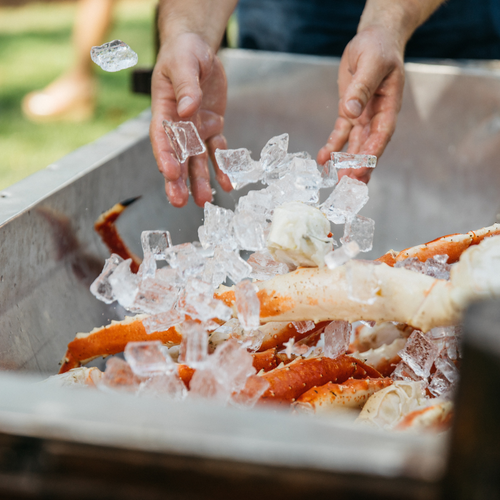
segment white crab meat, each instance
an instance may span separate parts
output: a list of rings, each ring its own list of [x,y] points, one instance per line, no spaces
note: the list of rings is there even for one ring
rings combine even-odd
[[[275,260],[296,266],[324,266],[324,258],[327,253],[332,250],[332,241],[330,235],[330,223],[323,213],[318,209],[300,202],[290,202],[277,207],[274,211],[272,222],[267,240],[267,247]]]
[[[44,383],[60,387],[68,387],[81,386],[96,387],[100,380],[103,374],[98,368],[94,367],[86,368],[88,367],[80,367],[69,370],[68,372],[52,376],[42,382]]]

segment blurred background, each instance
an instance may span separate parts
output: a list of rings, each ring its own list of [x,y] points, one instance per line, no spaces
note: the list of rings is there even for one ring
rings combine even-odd
[[[150,97],[131,93],[130,89],[131,69],[108,74],[94,64],[97,80],[97,97],[94,117],[80,123],[60,122],[34,123],[24,116],[21,109],[23,97],[30,92],[43,89],[72,66],[75,55],[72,40],[72,31],[77,9],[77,1],[62,1],[0,0],[0,190],[41,169],[77,148],[98,138],[150,106]],[[112,25],[106,40],[122,39],[140,56],[137,67],[152,67],[154,63],[154,19],[156,0],[117,0],[114,8]]]

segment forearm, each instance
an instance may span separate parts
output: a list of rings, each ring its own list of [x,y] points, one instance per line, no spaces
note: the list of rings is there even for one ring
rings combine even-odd
[[[417,28],[427,20],[430,16],[445,0],[368,0],[366,4],[358,26],[358,33],[363,30],[376,26],[381,26],[392,32],[403,50],[409,39]]]
[[[160,0],[159,23],[160,38],[162,43],[185,33],[194,33],[199,35],[210,47],[215,53],[219,46],[229,18],[236,6],[238,0]]]

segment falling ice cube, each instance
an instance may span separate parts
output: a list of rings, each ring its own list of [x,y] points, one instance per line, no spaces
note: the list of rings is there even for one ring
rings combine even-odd
[[[251,191],[246,195],[239,198],[237,208],[237,212],[249,212],[264,222],[266,220],[271,218],[272,211],[274,208],[273,198],[272,194],[263,189],[258,191]]]
[[[320,169],[322,181],[321,188],[328,188],[335,187],[338,182],[338,172],[334,165],[333,160],[328,160]]]
[[[372,155],[359,155],[340,152],[332,152],[331,155],[331,159],[335,168],[340,169],[348,169],[371,168],[375,168],[377,163],[377,157]]]
[[[218,261],[219,265],[223,267],[229,277],[235,284],[238,283],[245,278],[249,277],[252,270],[250,265],[240,257],[239,253],[225,250],[221,247],[217,247],[214,254],[214,258]]]
[[[109,278],[118,266],[120,264],[125,260],[116,254],[112,254],[110,258],[105,261],[104,267],[101,273],[91,285],[90,288],[91,293],[98,299],[108,304],[109,304],[116,300],[110,283]]]
[[[402,360],[413,370],[416,375],[424,378],[429,376],[431,368],[439,353],[438,347],[421,332],[416,329],[408,339],[404,348],[398,353]]]
[[[251,251],[259,251],[264,249],[266,245],[265,230],[268,226],[268,222],[262,222],[262,219],[250,212],[242,211],[238,211],[235,215],[232,222],[232,226],[236,243],[240,249]]]
[[[349,346],[352,326],[349,322],[343,321],[333,321],[328,325],[327,325],[324,331],[324,355],[333,359],[341,355],[345,354]]]
[[[185,280],[203,273],[206,259],[193,243],[185,243],[185,244],[177,245],[170,247],[166,250],[166,259],[172,268],[176,269],[178,275],[180,279]]]
[[[340,224],[345,223],[346,219],[351,217],[358,213],[361,208],[368,202],[368,188],[366,184],[360,181],[344,176],[340,181],[334,190],[320,208],[330,221],[336,224]]]
[[[245,385],[241,391],[232,394],[230,401],[231,405],[241,409],[249,409],[255,406],[255,405],[259,399],[269,387],[270,385],[268,381],[262,377],[255,375],[250,375],[247,380]]]
[[[221,265],[219,261],[214,257],[206,260],[205,266],[201,278],[204,282],[211,284],[214,290],[225,281],[227,276],[226,272],[225,267]]]
[[[98,384],[98,388],[107,392],[121,391],[135,393],[139,390],[140,385],[143,379],[135,374],[127,362],[118,358],[113,357],[107,361],[105,371]]]
[[[161,332],[166,331],[170,328],[179,324],[184,321],[185,315],[174,309],[170,310],[171,311],[164,312],[149,316],[142,320],[142,322],[147,334],[151,334],[157,332]]]
[[[350,261],[346,267],[346,276],[348,291],[348,298],[357,302],[368,304],[373,304],[377,298],[380,287],[380,282],[376,272],[376,265],[370,261],[366,262],[362,261]]]
[[[206,361],[208,357],[208,334],[204,327],[199,323],[192,321],[186,321],[181,325],[182,339],[179,358],[180,362],[185,363],[194,368]]]
[[[223,208],[206,202],[204,206],[204,225],[199,227],[198,232],[199,239],[201,244],[204,249],[212,248],[216,246],[223,245],[227,248],[233,249],[237,248],[233,238],[232,225],[234,214],[232,210]]]
[[[115,72],[135,66],[138,61],[138,56],[127,44],[119,40],[116,40],[106,43],[101,46],[94,46],[91,50],[91,60],[98,65],[104,70],[108,72]]]
[[[158,230],[154,231],[143,231],[141,234],[141,242],[144,255],[145,254],[152,254],[156,260],[165,260],[166,258],[165,252],[168,248],[173,246],[170,233],[167,231],[161,231]]]
[[[137,275],[131,272],[130,265],[132,261],[131,259],[127,259],[119,264],[114,271],[109,277],[109,283],[111,284],[113,293],[116,299],[122,307],[130,310],[139,291],[139,279]]]
[[[287,154],[289,138],[289,135],[287,133],[271,138],[264,147],[261,152],[261,163],[264,171],[268,172],[278,167],[285,158]]]
[[[130,342],[125,346],[124,357],[129,364],[133,372],[137,375],[146,377],[158,373],[173,372],[176,368],[174,362],[168,354],[167,349],[160,341],[148,341],[144,342]]]
[[[289,269],[287,265],[283,263],[275,261],[269,253],[263,252],[258,252],[251,254],[247,261],[247,263],[251,266],[252,270],[250,278],[257,280],[267,280],[279,274],[285,274],[289,272]]]
[[[356,214],[355,216],[347,220],[344,229],[344,235],[341,239],[342,244],[354,241],[358,244],[361,252],[367,252],[371,250],[373,246],[373,240],[375,228],[375,224],[374,220]]]
[[[229,178],[234,188],[239,189],[248,184],[258,182],[263,175],[263,171],[260,162],[252,160],[249,150],[243,148],[232,150],[225,150],[217,149],[215,153],[216,162],[219,167]]]
[[[168,137],[173,150],[176,155],[179,162],[184,163],[188,157],[198,155],[206,152],[206,147],[201,139],[195,126],[192,122],[185,122],[181,121],[177,122],[171,122],[164,120],[163,125],[165,131]]]
[[[236,307],[237,309],[238,319],[243,329],[248,330],[257,329],[260,324],[260,302],[257,295],[257,287],[249,281],[242,281],[236,285],[235,290]]]
[[[356,256],[359,252],[359,245],[354,241],[352,241],[333,251],[332,251],[325,255],[325,262],[326,266],[330,269],[334,269],[344,264]]]

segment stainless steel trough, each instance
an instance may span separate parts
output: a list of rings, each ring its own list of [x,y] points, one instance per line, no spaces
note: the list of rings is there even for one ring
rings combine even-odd
[[[92,144],[78,150],[0,194],[0,368],[0,493],[56,498],[70,493],[75,498],[92,495],[98,498],[209,498],[230,495],[267,498],[303,498],[331,492],[359,497],[438,498],[438,485],[446,465],[446,438],[442,436],[414,436],[379,433],[353,427],[349,422],[306,419],[261,410],[247,413],[207,405],[178,404],[84,391],[61,391],[33,383],[38,377],[56,373],[67,343],[80,331],[88,331],[123,315],[123,311],[96,301],[87,289],[100,270],[108,253],[92,230],[96,216],[115,203],[131,197],[142,196],[120,219],[119,226],[127,242],[139,254],[141,230],[168,228],[175,243],[196,240],[203,213],[191,203],[181,210],[172,208],[165,199],[163,181],[156,168],[148,137],[148,111]],[[500,75],[486,68],[451,65],[407,64],[407,83],[398,129],[370,182],[370,200],[362,213],[376,220],[376,237],[372,257],[392,248],[399,249],[452,232],[466,231],[493,223],[500,208],[498,193],[500,185]],[[230,86],[225,132],[230,147],[248,147],[256,156],[269,137],[288,131],[291,151],[316,152],[330,134],[336,116],[338,59],[226,50],[223,55]],[[217,190],[216,203],[232,208],[236,195]]]

